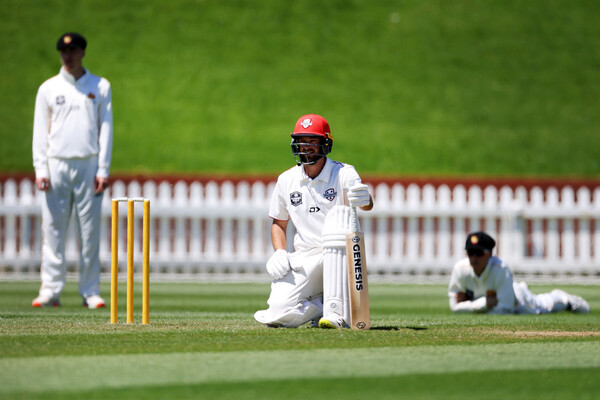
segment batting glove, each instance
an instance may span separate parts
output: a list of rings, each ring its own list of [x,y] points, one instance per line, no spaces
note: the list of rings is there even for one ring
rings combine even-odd
[[[267,271],[275,280],[283,278],[290,268],[290,265],[288,257],[288,252],[282,249],[278,249],[268,260],[266,266]]]
[[[361,207],[366,206],[370,204],[370,196],[367,184],[357,183],[348,189],[348,195],[347,193],[348,200],[351,206],[356,207]]]

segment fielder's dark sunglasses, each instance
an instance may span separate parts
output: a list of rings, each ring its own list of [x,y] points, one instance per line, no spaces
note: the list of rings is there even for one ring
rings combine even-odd
[[[484,252],[482,249],[469,249],[468,248],[467,253],[469,257],[474,256],[480,257],[483,256]]]

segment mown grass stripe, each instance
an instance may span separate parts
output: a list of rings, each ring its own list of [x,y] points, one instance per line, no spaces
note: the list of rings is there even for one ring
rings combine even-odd
[[[12,358],[0,359],[0,393],[19,392],[39,392],[52,390],[77,391],[99,388],[117,388],[160,385],[318,378],[349,377],[379,377],[434,373],[469,371],[532,370],[559,368],[587,368],[600,367],[599,344],[595,342],[549,342],[545,343],[524,343],[464,346],[457,345],[386,348],[364,348],[345,350],[327,349],[275,351],[251,351],[216,353],[179,353],[87,356]]]

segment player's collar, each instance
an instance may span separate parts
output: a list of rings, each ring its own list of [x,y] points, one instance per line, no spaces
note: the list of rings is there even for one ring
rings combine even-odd
[[[87,69],[83,68],[84,72],[84,74],[77,80],[75,80],[75,77],[66,71],[66,70],[63,65],[60,70],[60,75],[68,82],[74,85],[77,83],[84,84],[86,83],[89,77],[89,74]]]
[[[303,165],[298,166],[300,170],[300,175],[301,180],[310,181],[310,180],[317,181],[328,182],[331,173],[332,163],[328,157],[324,156],[325,160],[325,164],[319,174],[316,178],[312,179],[307,175]]]

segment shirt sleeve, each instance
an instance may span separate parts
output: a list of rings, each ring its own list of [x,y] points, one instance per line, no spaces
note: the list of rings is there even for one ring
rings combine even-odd
[[[340,173],[340,177],[341,185],[345,192],[347,192],[347,189],[357,183],[362,183],[361,179],[353,165],[345,164],[343,169],[342,167]]]
[[[454,297],[454,306],[452,303],[452,299],[450,299],[450,306],[452,311],[458,313],[482,313],[487,311],[487,301],[486,297],[481,297],[475,300],[469,301],[468,300],[463,302],[457,303]]]
[[[112,96],[112,92],[110,84],[107,80],[103,79],[102,82],[105,87],[102,88],[105,92],[102,97],[102,101],[99,105],[98,122],[99,125],[98,130],[99,134],[98,136],[99,144],[98,167],[97,176],[100,177],[108,178],[110,167],[112,154],[113,132]]]
[[[43,88],[43,86],[39,88],[36,98],[34,112],[33,135],[32,147],[33,159],[33,164],[35,171],[36,178],[48,178],[49,176],[47,161],[48,138],[51,118],[50,117],[50,107],[46,99]]]
[[[509,314],[514,312],[515,306],[515,296],[513,286],[513,279],[512,274],[509,268],[502,268],[497,280],[496,287],[496,295],[499,303],[488,312],[492,314]]]
[[[341,186],[343,193],[343,197],[342,197],[344,205],[349,205],[349,202],[347,198],[348,189],[357,183],[362,183],[361,179],[353,165],[345,164],[343,168],[340,171],[339,177]]]
[[[270,203],[269,212],[269,216],[273,219],[285,221],[290,219],[289,211],[287,209],[285,199],[282,194],[281,186],[282,187],[281,179],[278,179],[277,183],[273,192]]]

